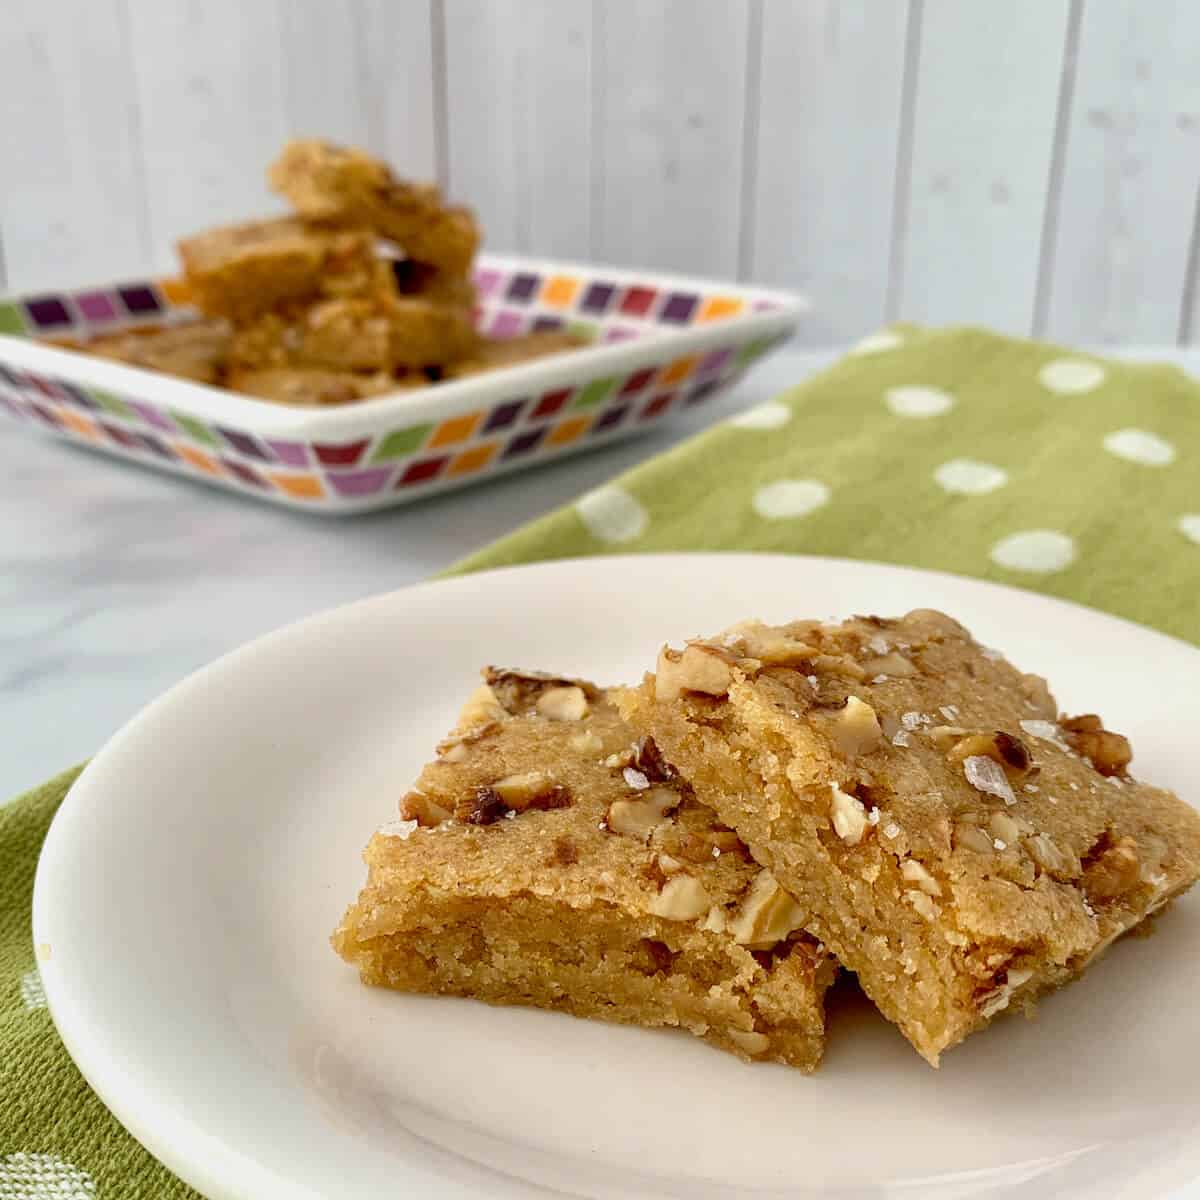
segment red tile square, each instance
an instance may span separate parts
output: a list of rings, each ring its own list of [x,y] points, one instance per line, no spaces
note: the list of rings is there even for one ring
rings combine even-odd
[[[648,312],[657,297],[657,291],[648,287],[634,286],[627,289],[620,303],[619,310],[623,314],[633,316],[643,316]]]
[[[562,409],[572,394],[572,389],[563,389],[546,394],[541,399],[531,414],[529,419],[537,419],[554,415]]]

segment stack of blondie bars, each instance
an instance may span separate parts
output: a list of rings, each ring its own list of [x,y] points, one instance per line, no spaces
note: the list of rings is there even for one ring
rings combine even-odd
[[[75,347],[103,356],[291,405],[340,404],[510,364],[577,346],[580,340],[555,330],[496,342],[479,337],[473,325],[475,296],[470,271],[481,233],[469,209],[447,205],[435,186],[405,182],[368,154],[316,139],[291,141],[268,171],[269,185],[292,205],[294,215],[227,226],[185,238],[178,245],[186,291],[203,318],[180,326],[132,330]]]
[[[1029,1010],[1039,996],[1078,977],[1108,947],[1191,886],[1200,874],[1200,814],[1172,794],[1132,778],[1130,744],[1093,715],[1062,716],[1043,678],[1022,673],[944,614],[924,609],[899,618],[856,617],[838,625],[805,620],[775,627],[752,621],[660,653],[654,670],[636,687],[605,690],[585,681],[491,667],[391,821],[376,832],[366,850],[368,882],[333,936],[334,947],[371,985],[537,1006],[625,1023],[682,1028],[743,1058],[815,1069],[824,1047],[824,995],[841,965],[928,1063],[1003,1013]]]

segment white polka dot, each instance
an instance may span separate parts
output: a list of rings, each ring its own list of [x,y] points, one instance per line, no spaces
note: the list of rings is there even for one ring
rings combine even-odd
[[[792,415],[791,409],[782,403],[770,402],[751,408],[731,419],[730,424],[738,428],[754,430],[772,430],[780,428],[788,423]]]
[[[980,461],[965,458],[946,461],[934,471],[934,480],[947,492],[968,495],[985,494],[1005,485],[1008,480],[1007,472],[998,466]]]
[[[36,968],[23,975],[20,982],[20,992],[23,1004],[29,1011],[46,1007],[46,999],[40,975]]]
[[[802,517],[826,504],[830,496],[830,489],[818,480],[779,480],[761,487],[754,493],[753,506],[758,514],[767,519],[777,519]]]
[[[581,497],[576,503],[576,510],[590,532],[598,539],[608,542],[626,542],[637,538],[644,532],[648,524],[648,516],[643,506],[627,492],[617,486],[604,486]]]
[[[1103,445],[1111,454],[1131,462],[1149,466],[1164,466],[1174,461],[1177,452],[1172,444],[1154,433],[1139,429],[1129,428],[1110,433],[1104,438]]]
[[[1064,569],[1076,559],[1076,548],[1073,539],[1067,535],[1053,530],[1028,530],[1009,535],[996,543],[992,548],[990,555],[993,561],[999,565],[1010,569],[1036,573],[1051,573]]]
[[[903,338],[896,332],[885,330],[868,336],[862,339],[851,348],[850,353],[863,355],[877,353],[895,348],[903,344]]]
[[[1182,534],[1193,542],[1200,544],[1200,514],[1185,514],[1178,519],[1177,527]]]
[[[1095,363],[1073,359],[1058,359],[1045,364],[1038,373],[1038,377],[1043,386],[1056,394],[1069,395],[1086,393],[1095,389],[1104,381],[1106,374],[1105,369]]]
[[[915,418],[927,418],[943,414],[955,404],[954,397],[945,391],[936,388],[920,386],[903,386],[890,389],[885,393],[885,404],[896,415]]]
[[[89,1173],[54,1155],[41,1153],[14,1153],[0,1160],[0,1200],[91,1200],[96,1194],[96,1186]]]

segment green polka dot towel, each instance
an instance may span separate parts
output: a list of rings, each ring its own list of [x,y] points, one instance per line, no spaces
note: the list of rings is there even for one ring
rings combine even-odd
[[[896,327],[867,338],[833,368],[767,403],[750,409],[460,563],[460,571],[567,556],[636,551],[751,550],[833,555],[933,568],[1026,586],[1091,605],[1198,642],[1200,634],[1200,386],[1174,367],[1122,364],[979,330]]]
[[[897,327],[871,336],[828,372],[685,443],[467,560],[458,571],[568,556],[637,551],[748,549],[844,556],[937,568],[1031,587],[1099,607],[1200,643],[1200,386],[1172,367],[1126,365],[978,331]],[[45,1004],[31,941],[29,911],[36,856],[54,812],[75,774],[70,772],[0,810],[0,1200],[174,1200],[195,1195],[123,1133],[74,1069],[54,1032]]]

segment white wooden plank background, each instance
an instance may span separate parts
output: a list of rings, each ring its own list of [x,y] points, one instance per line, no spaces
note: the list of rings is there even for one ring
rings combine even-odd
[[[1200,5],[1193,0],[888,0],[644,0],[253,0],[9,0],[0,34],[1,161],[0,274],[13,289],[52,287],[170,268],[172,239],[190,230],[277,209],[262,173],[286,136],[307,133],[370,146],[415,177],[436,178],[481,212],[489,247],[755,279],[807,290],[815,308],[801,335],[810,345],[844,342],[891,318],[977,322],[1079,342],[1200,340]]]

